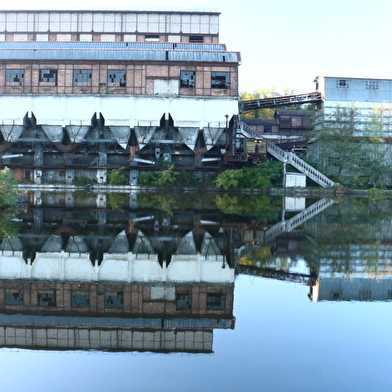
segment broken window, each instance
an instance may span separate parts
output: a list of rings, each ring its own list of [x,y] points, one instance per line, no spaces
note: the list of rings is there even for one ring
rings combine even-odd
[[[349,81],[346,79],[340,79],[336,80],[336,88],[344,89],[348,89],[349,87]]]
[[[204,41],[204,37],[202,36],[195,35],[193,36],[189,36],[189,42],[192,43],[203,43]]]
[[[106,293],[105,296],[105,308],[112,309],[123,309],[123,292],[117,292],[115,293]]]
[[[72,291],[71,294],[71,307],[74,308],[89,308],[90,306],[90,297],[88,292]]]
[[[226,89],[230,88],[230,72],[211,72],[211,88],[218,89]]]
[[[73,71],[73,78],[74,86],[80,86],[91,85],[92,77],[92,70],[90,69],[79,69]]]
[[[191,309],[191,296],[188,292],[188,294],[181,293],[177,293],[176,298],[176,310],[186,310]]]
[[[5,304],[8,305],[19,305],[23,304],[23,294],[21,290],[15,291],[9,291],[7,290],[5,294]]]
[[[6,85],[23,85],[24,79],[24,70],[22,69],[6,69]]]
[[[194,88],[195,86],[195,71],[181,71],[180,74],[180,87],[183,88]]]
[[[108,85],[110,86],[125,87],[126,85],[126,70],[108,70]]]
[[[145,41],[152,42],[159,42],[160,38],[160,36],[158,35],[145,35]]]
[[[225,296],[224,294],[216,293],[207,293],[207,301],[206,306],[207,310],[224,310],[225,308]]]
[[[57,70],[55,69],[40,69],[40,77],[39,79],[40,83],[52,83],[55,85],[57,85]]]
[[[54,291],[52,292],[46,292],[38,293],[38,304],[39,306],[48,307],[55,307],[56,305],[56,296]]]
[[[369,80],[371,81],[366,81],[365,86],[366,89],[371,90],[378,90],[379,88],[379,81],[375,80]]]

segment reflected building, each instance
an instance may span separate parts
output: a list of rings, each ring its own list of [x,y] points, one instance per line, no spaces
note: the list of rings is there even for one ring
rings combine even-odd
[[[213,330],[218,329],[233,329],[235,324],[233,313],[234,268],[228,261],[222,246],[221,232],[194,226],[194,220],[183,214],[183,225],[174,227],[167,221],[168,217],[159,218],[150,213],[142,214],[99,208],[53,208],[45,200],[46,195],[40,194],[41,200],[27,208],[20,216],[20,233],[17,237],[5,238],[0,243],[0,346],[52,350],[90,350],[213,353]]]
[[[375,203],[367,199],[352,199],[330,204],[323,210],[318,210],[308,219],[304,220],[300,217],[308,216],[313,206],[321,205],[322,201],[317,202],[292,216],[288,209],[287,220],[283,217],[282,221],[267,230],[267,239],[269,232],[273,234],[269,247],[259,247],[249,256],[239,260],[240,272],[275,279],[304,284],[310,287],[309,298],[313,301],[385,301],[392,300],[392,246],[390,242],[392,230],[389,201],[382,203]],[[300,225],[294,225],[298,220]]]

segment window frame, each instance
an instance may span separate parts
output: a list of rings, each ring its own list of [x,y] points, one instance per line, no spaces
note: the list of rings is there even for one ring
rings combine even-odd
[[[180,88],[195,88],[196,82],[196,71],[192,71],[182,70],[180,72]],[[186,77],[186,74],[191,74],[193,75],[188,75],[192,77]]]
[[[5,77],[6,86],[21,86],[24,84],[24,80],[25,70],[22,68],[20,69],[6,68]],[[20,80],[16,81],[17,80],[10,80],[16,78],[18,73],[19,73]]]
[[[91,68],[89,69],[74,69],[73,72],[73,86],[77,87],[82,86],[91,86],[92,84],[92,70]],[[82,75],[81,77],[82,81],[78,81],[78,75]],[[88,80],[83,80],[83,79],[87,79]]]
[[[221,71],[211,71],[211,89],[226,89],[226,90],[230,89],[230,86],[231,72]]]
[[[126,79],[127,73],[126,69],[108,69],[107,72],[107,86],[110,87],[126,87]],[[119,75],[120,77],[122,73],[124,80],[122,83],[122,78],[118,78]],[[119,81],[114,81],[115,79],[119,79]]]
[[[40,69],[39,70],[39,83],[43,85],[46,85],[57,86],[58,76],[58,69],[52,68],[42,68]],[[47,76],[47,75],[51,75],[52,76]]]
[[[337,79],[336,82],[336,88],[341,89],[349,89],[349,86],[350,84],[348,79]]]

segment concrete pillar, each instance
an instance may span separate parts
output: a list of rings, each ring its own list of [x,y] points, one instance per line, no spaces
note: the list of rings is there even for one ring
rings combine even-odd
[[[68,185],[72,185],[75,178],[75,170],[73,169],[66,169],[66,184]]]
[[[107,170],[105,169],[98,169],[97,172],[97,182],[100,184],[106,184],[107,180]]]

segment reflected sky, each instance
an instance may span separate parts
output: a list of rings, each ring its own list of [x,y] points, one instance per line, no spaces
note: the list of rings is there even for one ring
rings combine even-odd
[[[392,341],[390,337],[390,326],[392,322],[391,302],[310,302],[307,296],[309,288],[293,283],[273,281],[257,277],[240,276],[236,278],[234,311],[237,320],[235,330],[216,330],[214,337],[214,354],[169,354],[133,353],[111,354],[80,352],[59,353],[4,349],[0,351],[2,389],[8,391],[25,391],[34,386],[34,390],[55,391],[83,390],[90,391],[118,391],[134,389],[140,391],[156,390],[169,391],[180,388],[187,391],[214,391],[218,390],[237,391],[243,389],[250,391],[286,391],[291,390],[316,391],[390,391],[392,376],[390,369],[392,354]]]
[[[49,204],[58,202],[54,196],[41,197],[43,205],[36,205],[35,201],[22,212],[20,244],[2,242],[3,256],[0,261],[2,284],[32,283],[26,278],[15,280],[15,269],[7,274],[4,267],[15,254],[8,249],[11,245],[20,246],[24,254],[34,258],[32,271],[41,263],[54,262],[57,253],[64,248],[72,253],[71,237],[78,235],[84,242],[86,258],[74,261],[76,266],[93,264],[92,255],[99,258],[99,252],[90,253],[96,244],[101,244],[101,261],[95,265],[96,270],[109,260],[131,260],[129,265],[135,268],[136,256],[121,257],[136,248],[141,231],[150,244],[152,253],[158,253],[153,271],[164,271],[169,282],[161,281],[156,289],[157,273],[152,282],[144,281],[146,274],[132,274],[134,282],[126,282],[115,274],[104,275],[124,285],[144,285],[147,293],[144,302],[165,301],[173,307],[159,314],[162,320],[185,316],[192,319],[190,313],[176,313],[174,290],[186,287],[226,287],[225,296],[230,298],[234,286],[234,307],[230,299],[226,310],[208,310],[201,302],[196,305],[204,318],[219,319],[220,315],[233,323],[231,327],[213,329],[212,353],[175,353],[79,351],[53,351],[0,348],[0,377],[3,390],[8,392],[33,390],[48,391],[149,391],[153,390],[226,391],[391,391],[392,340],[389,335],[392,322],[392,303],[384,292],[381,301],[360,300],[352,294],[337,296],[342,287],[361,291],[365,287],[388,289],[391,261],[389,255],[390,221],[389,202],[378,206],[367,200],[335,203],[295,226],[299,211],[276,212],[276,207],[285,203],[262,200],[262,206],[272,205],[264,215],[262,209],[242,215],[225,212],[211,204],[176,207],[177,200],[173,200],[170,211],[149,209],[146,201],[141,213],[124,205],[121,210],[112,210],[105,205],[89,212],[76,208],[75,203],[59,212]],[[194,262],[215,271],[209,282],[200,282],[200,275],[184,274]],[[20,304],[1,311],[8,314],[31,312]],[[315,299],[310,293],[319,284],[322,289],[323,282],[331,285]],[[260,243],[261,236],[274,230],[278,233],[270,243]],[[134,317],[134,313],[116,309],[109,311],[117,317]],[[57,251],[47,261],[44,256],[49,242]],[[75,284],[75,275],[62,274],[65,284]],[[33,315],[54,314],[44,309],[32,308]],[[233,211],[233,200],[220,200],[228,210]],[[111,316],[103,306],[98,313],[107,318]],[[290,235],[281,228],[291,224],[293,229]],[[307,201],[306,206],[309,212],[317,201]],[[83,317],[92,316],[87,309],[79,313]],[[149,319],[149,315],[141,312],[138,316]],[[140,219],[150,216],[156,217],[150,220]],[[282,225],[282,216],[288,220]]]

